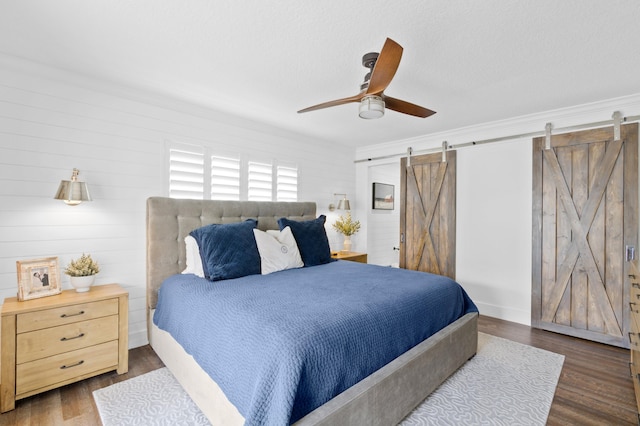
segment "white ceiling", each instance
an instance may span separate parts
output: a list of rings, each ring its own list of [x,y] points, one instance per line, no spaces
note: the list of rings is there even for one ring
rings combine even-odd
[[[0,5],[0,52],[114,82],[157,92],[268,123],[300,133],[353,146],[361,146],[409,138],[485,122],[640,93],[640,2],[636,0],[494,0],[316,1],[284,0],[1,0]],[[359,120],[355,103],[299,115],[295,111],[311,105],[356,94],[367,70],[360,64],[363,53],[379,51],[388,36],[404,47],[401,65],[385,94],[435,110],[437,114],[424,120],[389,111],[379,120]]]

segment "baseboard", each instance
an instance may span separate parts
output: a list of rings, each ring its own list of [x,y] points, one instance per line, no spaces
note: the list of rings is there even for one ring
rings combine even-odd
[[[478,308],[481,315],[488,316],[508,321],[519,323],[524,325],[531,326],[531,315],[530,311],[520,310],[502,306],[498,306],[480,302],[474,300],[474,302]]]

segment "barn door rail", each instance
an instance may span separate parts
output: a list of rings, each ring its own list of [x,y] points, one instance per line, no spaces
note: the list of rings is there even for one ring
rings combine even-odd
[[[572,131],[589,129],[609,126],[614,125],[614,140],[619,140],[620,136],[620,125],[624,123],[628,123],[640,121],[640,115],[624,117],[618,110],[613,113],[612,119],[576,125],[557,128],[553,129],[555,133],[564,133]],[[553,127],[551,123],[547,123],[544,131],[537,131],[511,135],[451,145],[447,143],[446,150],[458,149],[478,145],[507,141],[517,139],[538,137],[547,135],[547,125]],[[399,158],[406,155],[401,153],[355,160],[354,163],[367,162],[377,160],[393,158]],[[439,152],[442,148],[439,147],[420,150],[411,150],[411,155],[425,154]],[[442,145],[445,147],[446,140]]]

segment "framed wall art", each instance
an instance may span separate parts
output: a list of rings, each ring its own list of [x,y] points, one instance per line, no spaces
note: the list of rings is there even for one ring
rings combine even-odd
[[[59,270],[57,257],[50,257],[46,258],[18,261],[16,261],[18,281],[18,300],[21,301],[59,294],[61,290]]]
[[[394,185],[374,182],[372,192],[372,209],[389,210],[394,210]]]

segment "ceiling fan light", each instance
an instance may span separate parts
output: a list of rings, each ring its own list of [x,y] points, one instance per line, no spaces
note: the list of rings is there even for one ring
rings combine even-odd
[[[384,114],[385,104],[382,98],[378,96],[365,96],[360,103],[359,110],[359,114],[360,118],[367,119],[374,119],[381,118]]]

